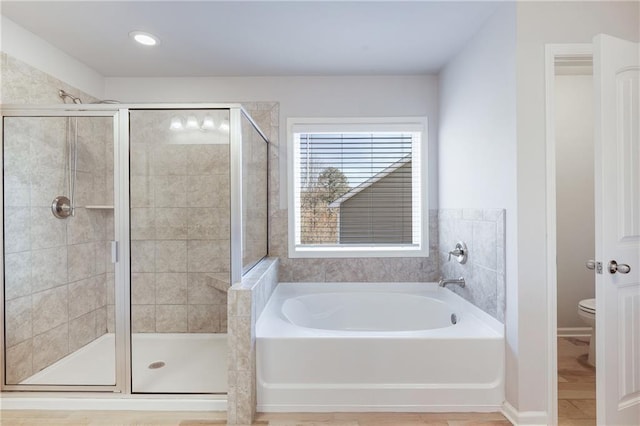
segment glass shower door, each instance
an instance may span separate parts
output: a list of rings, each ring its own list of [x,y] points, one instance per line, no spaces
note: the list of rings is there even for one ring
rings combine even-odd
[[[114,236],[114,156],[116,113],[62,112],[36,115],[29,113],[3,116],[3,228],[4,234],[3,257],[4,285],[3,289],[4,317],[4,388],[20,390],[73,390],[84,388],[113,390],[116,384],[114,268],[110,246]]]
[[[174,110],[130,110],[131,319],[132,391],[138,393],[223,393],[227,391],[226,294],[230,280],[230,188],[229,113],[228,109]]]

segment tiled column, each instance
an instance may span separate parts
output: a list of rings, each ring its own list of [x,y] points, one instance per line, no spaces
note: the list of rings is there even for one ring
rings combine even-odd
[[[228,393],[227,424],[251,424],[255,415],[256,405],[256,375],[255,348],[256,338],[255,333],[257,320],[278,282],[278,268],[279,262],[277,258],[267,258],[254,267],[248,274],[244,276],[242,282],[232,286],[228,293],[228,342],[229,346],[228,369]]]

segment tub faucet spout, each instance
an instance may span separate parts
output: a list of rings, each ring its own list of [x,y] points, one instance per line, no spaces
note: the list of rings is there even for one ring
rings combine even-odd
[[[450,284],[454,284],[458,285],[462,288],[466,287],[465,278],[461,277],[457,279],[447,279],[441,278],[438,283],[440,287],[446,287],[446,285]]]

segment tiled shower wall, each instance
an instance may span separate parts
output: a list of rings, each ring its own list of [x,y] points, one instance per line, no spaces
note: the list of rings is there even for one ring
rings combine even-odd
[[[4,153],[5,281],[7,356],[7,382],[17,383],[107,332],[107,288],[113,287],[113,269],[107,245],[113,234],[113,216],[110,210],[86,209],[87,205],[110,204],[112,176],[113,142],[110,118],[78,118],[78,167],[76,185],[76,210],[74,216],[66,219],[55,219],[50,208],[53,198],[58,195],[69,195],[67,188],[65,118],[8,117],[5,121]]]
[[[169,129],[173,117],[179,117],[184,121],[188,115],[202,122],[205,116],[212,117],[217,124],[228,118],[228,111],[173,111],[150,110],[131,112],[131,161],[130,170],[131,180],[132,332],[168,332],[225,333],[227,326],[227,290],[229,286],[230,256],[230,231],[229,134],[217,131],[183,130],[174,131]]]
[[[29,105],[49,105],[63,103],[57,92],[61,89],[74,96],[79,97],[86,103],[97,101],[97,99],[71,86],[66,83],[31,66],[3,52],[0,52],[0,71],[2,75],[0,90],[0,103],[4,104]]]
[[[439,244],[440,266],[442,276],[449,279],[463,277],[466,282],[466,287],[462,288],[456,285],[451,285],[447,287],[497,319],[504,323],[505,301],[505,209],[441,209],[439,213]],[[466,263],[460,264],[453,258],[448,261],[448,252],[454,249],[458,240],[466,243],[468,250],[468,259]]]

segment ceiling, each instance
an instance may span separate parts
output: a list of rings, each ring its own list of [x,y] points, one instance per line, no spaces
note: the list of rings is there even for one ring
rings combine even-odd
[[[426,1],[237,1],[69,1],[1,1],[3,15],[94,69],[105,77],[251,76],[322,75],[382,75],[435,73],[445,64],[468,42],[497,7],[497,3],[486,2]],[[160,45],[151,48],[134,44],[127,34],[134,30],[148,31],[161,39]]]

